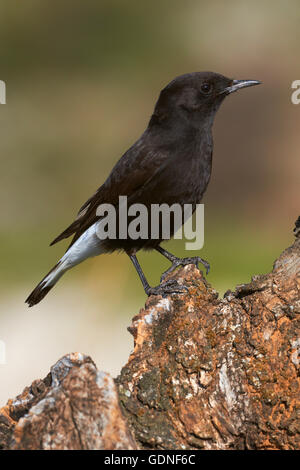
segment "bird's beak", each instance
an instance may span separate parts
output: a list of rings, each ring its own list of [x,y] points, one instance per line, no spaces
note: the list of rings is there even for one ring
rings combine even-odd
[[[260,81],[252,80],[233,80],[232,83],[232,85],[226,88],[225,88],[223,92],[227,94],[230,94],[235,92],[242,88],[253,86],[261,84],[261,82]]]

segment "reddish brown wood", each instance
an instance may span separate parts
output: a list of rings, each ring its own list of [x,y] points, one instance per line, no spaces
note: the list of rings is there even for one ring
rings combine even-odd
[[[172,276],[189,287],[188,294],[163,297],[149,297],[145,307],[133,319],[130,330],[134,337],[134,350],[115,382],[107,373],[99,372],[91,359],[78,353],[66,356],[55,364],[46,378],[35,382],[14,400],[10,400],[0,412],[0,446],[9,449],[133,449],[137,448],[170,449],[300,449],[299,362],[300,339],[299,328],[300,300],[300,227],[295,229],[296,240],[293,245],[284,251],[276,261],[271,273],[253,278],[251,283],[238,286],[234,292],[228,291],[222,300],[194,266],[190,265],[178,270]]]

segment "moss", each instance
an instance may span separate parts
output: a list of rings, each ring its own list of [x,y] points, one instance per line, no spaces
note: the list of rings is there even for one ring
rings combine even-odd
[[[172,315],[165,313],[164,314],[160,316],[153,329],[154,347],[159,348],[164,340],[166,339],[166,334],[167,336],[168,329],[172,321]]]
[[[138,385],[137,397],[144,405],[148,405],[150,407],[159,407],[159,399],[160,397],[159,388],[161,377],[159,368],[156,367],[142,375],[142,376],[138,382],[137,387]]]
[[[214,348],[218,343],[218,339],[216,334],[212,329],[208,329],[206,332],[206,336],[212,348]]]

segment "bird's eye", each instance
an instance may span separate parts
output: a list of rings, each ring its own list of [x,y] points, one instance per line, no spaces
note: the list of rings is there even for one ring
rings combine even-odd
[[[207,82],[204,82],[201,86],[201,91],[206,94],[210,93],[210,92],[212,88],[212,87],[211,83]]]

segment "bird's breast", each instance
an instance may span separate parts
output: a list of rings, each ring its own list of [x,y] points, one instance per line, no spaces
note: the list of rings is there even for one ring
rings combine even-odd
[[[194,203],[200,203],[210,179],[212,166],[212,146],[208,145],[180,153],[177,153],[156,176],[148,187],[148,196],[156,202],[171,204],[176,203],[183,204]]]

